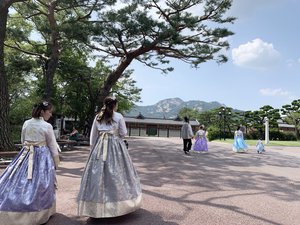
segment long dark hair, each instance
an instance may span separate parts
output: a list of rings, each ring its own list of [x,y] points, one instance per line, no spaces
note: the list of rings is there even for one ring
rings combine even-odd
[[[98,112],[97,120],[99,123],[104,122],[107,124],[111,124],[113,120],[112,118],[113,116],[114,109],[117,104],[117,100],[115,98],[111,97],[106,97],[104,100],[102,109],[101,109],[99,113]]]
[[[32,111],[32,116],[33,118],[37,118],[41,117],[41,111],[44,110],[42,111],[51,110],[53,107],[53,105],[47,101],[43,101],[39,103],[34,105],[34,107]]]

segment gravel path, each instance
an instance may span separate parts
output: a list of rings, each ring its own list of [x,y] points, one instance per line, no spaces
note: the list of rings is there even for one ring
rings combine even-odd
[[[157,225],[163,224],[170,225],[216,225],[220,224],[229,225],[262,225],[271,224],[296,225],[300,224],[300,148],[267,147],[265,154],[257,154],[253,147],[246,153],[233,153],[230,145],[221,143],[209,142],[209,153],[192,153],[187,156],[182,152],[182,140],[178,138],[138,138],[128,138],[130,154],[140,176],[143,190],[143,207],[132,214],[116,218],[104,219],[93,219],[76,216],[76,197],[79,187],[80,179],[89,151],[87,147],[78,147],[72,151],[62,152],[63,161],[58,172],[59,189],[57,193],[57,213],[48,221],[47,225],[88,225],[92,224]]]

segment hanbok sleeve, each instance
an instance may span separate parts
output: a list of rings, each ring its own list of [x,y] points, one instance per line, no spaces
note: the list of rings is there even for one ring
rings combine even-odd
[[[97,115],[94,119],[91,130],[90,135],[90,145],[93,146],[94,146],[95,142],[97,141],[98,133],[97,125],[98,121],[97,120],[96,121]]]
[[[48,146],[53,158],[55,164],[55,168],[58,168],[59,162],[60,162],[59,157],[58,144],[57,144],[55,136],[52,125],[50,124],[48,124],[46,132],[46,140],[47,146]]]
[[[119,135],[122,139],[123,138],[126,136],[127,132],[126,124],[123,116],[121,114],[120,117],[121,115],[120,119],[118,123],[118,129]]]
[[[194,133],[193,133],[191,125],[189,123],[188,130],[189,128],[189,133],[190,137],[193,137],[194,135]]]
[[[24,143],[25,137],[25,129],[26,123],[25,121],[22,127],[21,136],[21,143]]]

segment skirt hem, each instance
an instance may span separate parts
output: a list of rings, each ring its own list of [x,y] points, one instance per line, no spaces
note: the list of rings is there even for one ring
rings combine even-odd
[[[142,194],[140,194],[137,198],[130,200],[128,200],[117,202],[99,203],[95,202],[79,201],[78,204],[78,216],[86,216],[94,218],[103,218],[116,217],[124,215],[135,211],[139,208],[141,207],[142,201]]]
[[[5,221],[5,224],[14,225],[38,225],[46,223],[52,215],[56,213],[56,204],[54,203],[51,208],[35,212],[18,212],[4,211],[0,211],[0,225],[5,225],[1,223]]]

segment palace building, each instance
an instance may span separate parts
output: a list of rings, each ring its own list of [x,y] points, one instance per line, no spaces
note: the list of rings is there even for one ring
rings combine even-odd
[[[127,135],[130,136],[146,136],[169,137],[181,137],[181,128],[184,123],[184,122],[178,115],[175,119],[153,118],[145,118],[141,113],[136,117],[124,117],[127,129]],[[199,126],[200,125],[198,121],[192,120],[189,122],[192,127],[194,133],[198,130]]]

